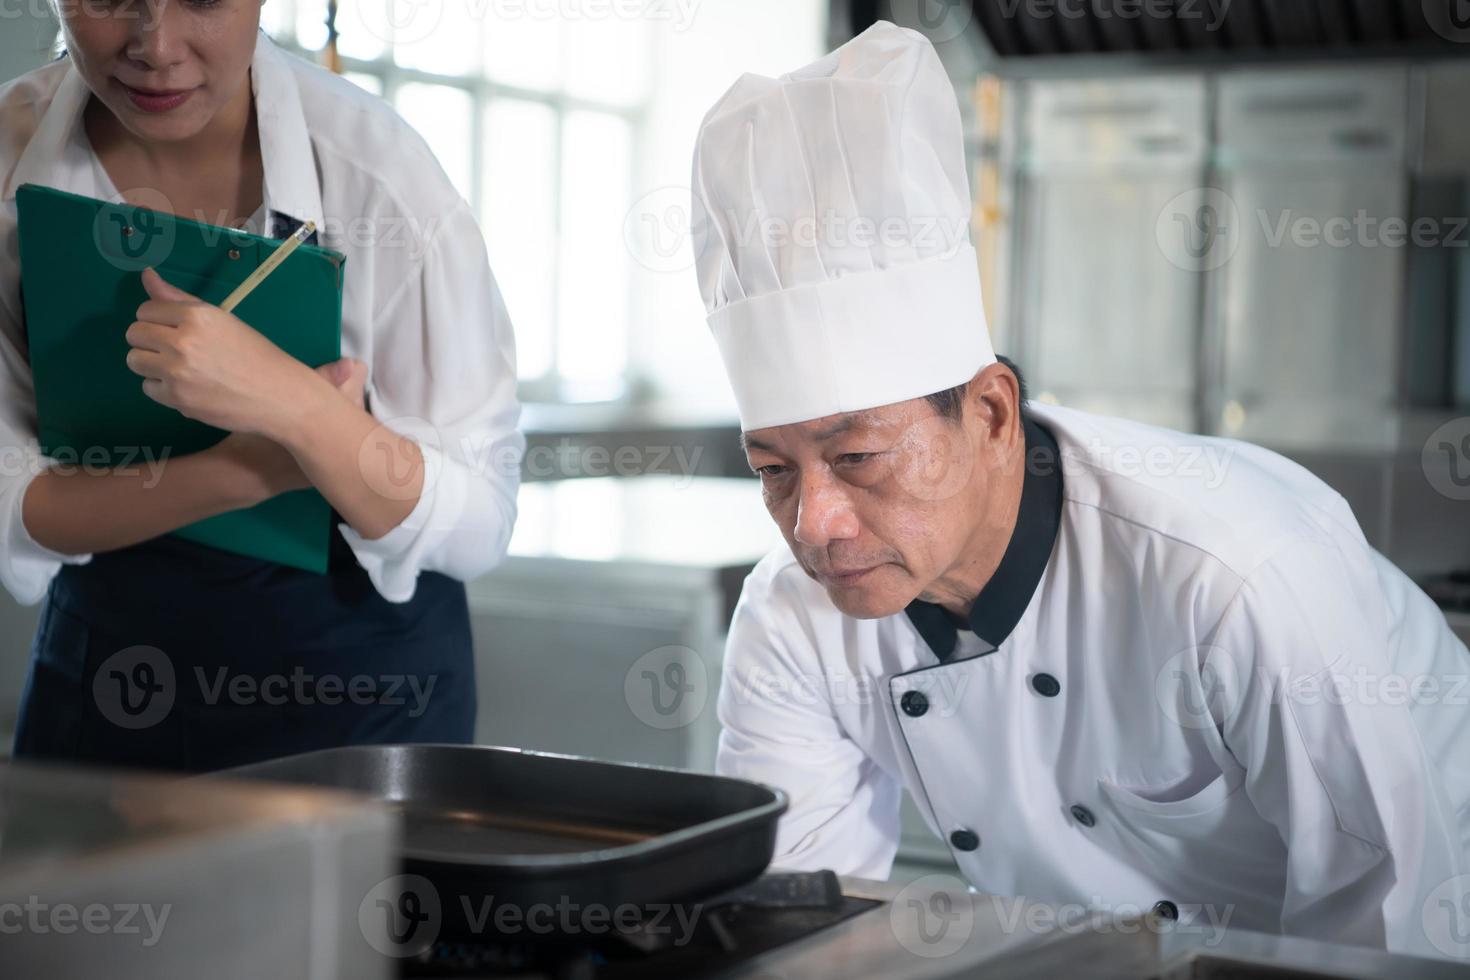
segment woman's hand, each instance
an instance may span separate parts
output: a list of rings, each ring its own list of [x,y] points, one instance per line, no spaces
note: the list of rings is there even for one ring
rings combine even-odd
[[[311,484],[292,453],[280,444],[261,434],[250,432],[234,432],[208,450],[227,460],[238,473],[239,485],[250,499],[258,503],[289,491],[308,488]],[[350,404],[363,408],[367,365],[355,359],[345,358],[315,369],[317,374],[328,381]]]
[[[143,377],[143,390],[149,397],[189,417],[232,432],[271,436],[285,430],[306,408],[315,385],[320,384],[311,370],[234,316],[170,285],[150,268],[141,277],[150,299],[141,305],[125,336],[132,348],[127,355],[127,367]]]

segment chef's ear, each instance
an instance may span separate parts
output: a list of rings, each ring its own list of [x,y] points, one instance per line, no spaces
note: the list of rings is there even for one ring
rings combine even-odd
[[[1023,438],[1020,422],[1022,395],[1021,380],[1008,361],[1002,359],[981,369],[966,387],[967,414],[971,416],[978,443],[991,445],[1004,457],[1009,455],[1008,451],[1015,440]]]

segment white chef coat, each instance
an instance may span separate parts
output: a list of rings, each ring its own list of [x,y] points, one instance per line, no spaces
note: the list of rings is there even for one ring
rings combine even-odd
[[[1439,956],[1425,937],[1447,894],[1463,902],[1470,828],[1470,711],[1465,705],[1470,655],[1425,593],[1366,543],[1344,499],[1300,467],[1259,447],[1038,405],[1028,426],[1028,451],[1038,422],[1054,437],[1062,452],[1061,487],[1028,470],[1016,534],[950,659],[940,661],[917,614],[862,620],[843,615],[784,547],[763,560],[748,579],[732,625],[720,698],[720,772],[780,787],[792,797],[777,843],[779,865],[886,878],[897,846],[901,789],[908,789],[971,883],[984,892],[1127,911],[1173,901],[1185,920],[1318,938]],[[1406,699],[1398,678],[1419,682],[1419,697]]]
[[[250,72],[265,174],[263,215],[274,220],[259,232],[281,236],[308,220],[317,222],[319,244],[346,255],[341,353],[367,362],[369,410],[390,428],[418,441],[427,465],[423,493],[411,513],[385,536],[369,541],[341,523],[341,531],[378,591],[392,602],[410,599],[420,570],[434,570],[465,581],[487,571],[503,558],[512,532],[524,439],[519,432],[513,332],[475,218],[421,137],[383,102],[345,80],[282,51],[261,33]],[[35,543],[23,525],[21,505],[27,485],[47,462],[37,452],[34,394],[21,321],[15,193],[27,181],[98,198],[117,200],[118,192],[95,157],[80,121],[90,92],[69,59],[61,59],[0,87],[0,437],[0,581],[19,602],[37,602],[62,563],[85,563],[91,556],[64,556]]]

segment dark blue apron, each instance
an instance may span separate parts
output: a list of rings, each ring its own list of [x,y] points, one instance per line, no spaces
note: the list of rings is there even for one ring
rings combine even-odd
[[[64,566],[48,588],[37,632],[13,751],[17,757],[185,771],[206,771],[331,746],[405,742],[471,742],[477,703],[472,645],[464,584],[437,573],[421,573],[413,600],[398,605],[381,598],[334,525],[329,570],[324,576],[225,552],[170,536],[94,556],[88,565]]]

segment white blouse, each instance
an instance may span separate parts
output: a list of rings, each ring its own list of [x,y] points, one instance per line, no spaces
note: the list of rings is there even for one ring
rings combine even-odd
[[[251,71],[265,176],[264,206],[250,222],[252,231],[269,234],[315,220],[321,244],[346,255],[341,352],[369,365],[368,402],[372,414],[388,427],[417,441],[427,462],[422,497],[400,525],[379,539],[367,541],[344,523],[340,530],[380,594],[394,602],[410,600],[421,569],[468,581],[502,560],[513,528],[524,437],[518,432],[514,335],[475,219],[420,136],[379,99],[317,66],[288,55],[261,33]],[[68,556],[38,545],[23,526],[21,504],[30,481],[51,462],[39,454],[34,393],[21,320],[15,190],[27,182],[114,201],[120,196],[94,155],[80,121],[90,92],[70,61],[64,58],[0,87],[0,449],[0,583],[23,604],[37,602],[63,563],[85,563],[91,555]],[[257,227],[262,218],[273,219],[274,228]]]

